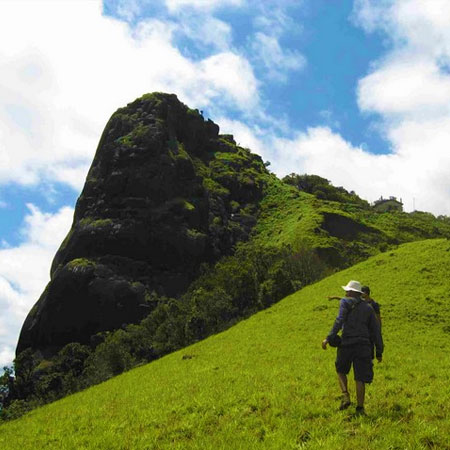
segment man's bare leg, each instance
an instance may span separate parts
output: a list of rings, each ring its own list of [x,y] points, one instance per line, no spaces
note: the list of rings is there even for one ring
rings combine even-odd
[[[348,382],[347,377],[345,374],[337,372],[338,377],[339,385],[341,389],[342,393],[348,393]]]
[[[360,408],[364,408],[365,392],[365,383],[360,381],[355,381],[356,386],[357,406]]]
[[[348,408],[350,405],[350,396],[348,392],[348,382],[347,377],[345,374],[337,372],[339,384],[343,395],[342,396],[341,404],[339,409],[343,410],[344,409]]]

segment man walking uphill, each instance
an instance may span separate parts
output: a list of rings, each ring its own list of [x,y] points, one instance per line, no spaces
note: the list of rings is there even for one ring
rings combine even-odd
[[[322,347],[325,351],[328,344],[336,346],[338,338],[337,334],[342,327],[342,338],[337,350],[336,367],[339,383],[343,395],[340,407],[341,410],[348,408],[351,403],[348,388],[347,376],[352,365],[356,387],[357,405],[356,414],[364,414],[365,384],[373,381],[373,368],[371,352],[372,341],[375,345],[377,362],[382,362],[383,344],[380,326],[373,309],[370,305],[361,299],[361,284],[357,281],[350,281],[346,286],[342,286],[347,295],[340,300],[339,313],[329,334],[322,342]]]

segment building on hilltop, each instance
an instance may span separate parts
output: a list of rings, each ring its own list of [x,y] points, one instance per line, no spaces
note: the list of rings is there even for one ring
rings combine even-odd
[[[388,199],[384,199],[381,195],[380,199],[376,200],[372,205],[372,207],[375,211],[380,212],[384,212],[397,211],[402,212],[403,210],[403,206],[402,199],[398,200],[394,196],[390,196]]]

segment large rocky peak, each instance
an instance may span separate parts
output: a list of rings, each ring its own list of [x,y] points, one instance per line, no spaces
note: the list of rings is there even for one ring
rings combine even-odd
[[[69,342],[88,342],[95,333],[118,328],[124,324],[139,322],[151,309],[153,296],[179,296],[197,276],[201,263],[210,263],[231,252],[236,242],[247,238],[255,221],[267,174],[262,159],[237,145],[231,136],[219,134],[219,127],[210,120],[205,121],[200,113],[182,104],[175,95],[155,93],[145,95],[114,113],[105,128],[83,190],[77,202],[72,228],[54,258],[50,283],[24,322],[17,349],[18,353],[29,347],[46,354],[51,354]]]

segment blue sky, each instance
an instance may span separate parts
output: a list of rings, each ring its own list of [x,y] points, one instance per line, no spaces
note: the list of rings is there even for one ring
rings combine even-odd
[[[242,145],[247,146],[272,163],[270,169],[281,177],[291,172],[318,174],[370,201],[392,194],[402,199],[408,212],[413,208],[450,216],[450,73],[450,3],[446,0],[271,0],[113,0],[15,1],[3,0],[0,9],[0,365],[10,363],[23,319],[49,281],[49,267],[57,248],[70,228],[75,202],[81,190],[103,128],[112,112],[144,93],[158,90],[176,93],[183,102],[202,111]]]

